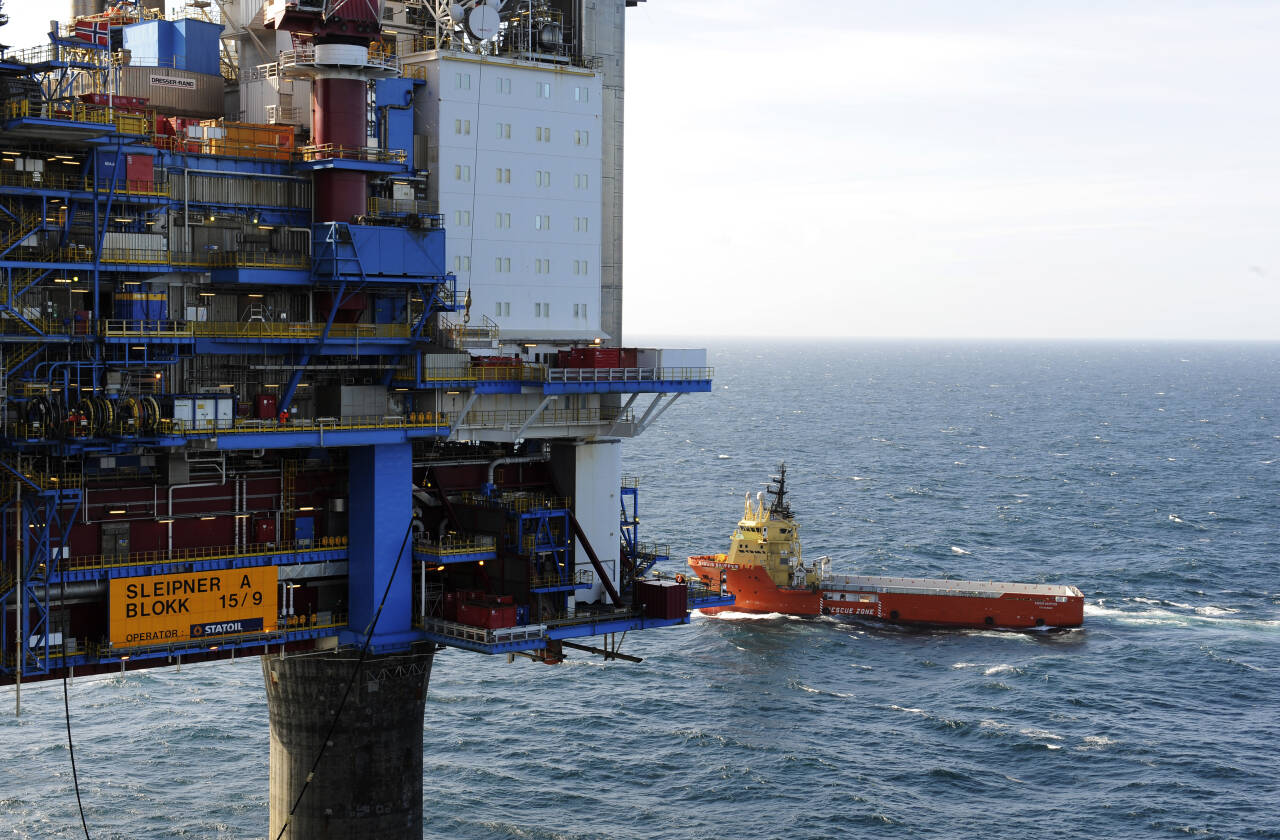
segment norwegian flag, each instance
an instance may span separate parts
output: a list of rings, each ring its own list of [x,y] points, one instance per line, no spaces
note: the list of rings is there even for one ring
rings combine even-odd
[[[96,46],[108,47],[110,43],[109,34],[109,24],[106,20],[90,21],[80,21],[75,24],[75,36]]]

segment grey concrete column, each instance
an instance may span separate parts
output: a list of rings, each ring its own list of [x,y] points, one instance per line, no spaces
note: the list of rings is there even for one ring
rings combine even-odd
[[[288,819],[284,838],[314,840],[422,840],[423,761],[422,750],[424,709],[433,653],[369,656],[359,670],[334,733],[294,815],[289,815],[328,732],[359,656],[354,651],[290,657],[263,656],[262,663],[270,715],[270,838],[275,839]]]

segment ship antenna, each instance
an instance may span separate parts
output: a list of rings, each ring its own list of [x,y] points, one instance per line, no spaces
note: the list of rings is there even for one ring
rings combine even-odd
[[[768,492],[773,498],[770,508],[770,517],[790,519],[794,517],[790,507],[785,498],[786,491],[785,484],[786,463],[780,463],[778,469],[780,474],[771,477],[774,483],[768,488]]]

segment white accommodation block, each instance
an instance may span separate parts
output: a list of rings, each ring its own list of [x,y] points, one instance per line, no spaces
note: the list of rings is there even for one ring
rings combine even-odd
[[[406,57],[406,65],[420,70],[427,80],[426,91],[417,98],[417,131],[432,143],[430,196],[446,219],[448,267],[457,274],[459,289],[471,289],[473,321],[485,315],[499,326],[505,340],[588,340],[600,336],[602,166],[601,87],[599,76],[587,69],[463,53],[427,52]]]

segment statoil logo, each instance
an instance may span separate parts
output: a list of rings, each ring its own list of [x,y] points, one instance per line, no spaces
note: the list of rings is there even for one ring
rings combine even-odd
[[[263,618],[255,618],[221,622],[210,622],[190,625],[190,637],[199,638],[206,636],[261,632],[263,628]]]

